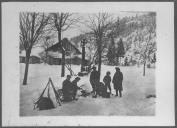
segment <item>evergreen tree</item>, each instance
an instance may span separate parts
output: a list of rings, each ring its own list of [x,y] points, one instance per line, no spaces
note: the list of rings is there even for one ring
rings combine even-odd
[[[120,38],[119,42],[118,43],[118,47],[116,51],[117,64],[118,63],[119,64],[121,57],[123,57],[125,53],[125,52],[122,39]]]
[[[109,47],[108,50],[107,56],[109,63],[113,64],[114,63],[115,55],[115,49],[114,44],[115,46],[114,39],[115,38],[111,37],[111,42]]]
[[[125,53],[123,42],[121,38],[120,39],[118,43],[117,56],[118,57],[123,57]]]

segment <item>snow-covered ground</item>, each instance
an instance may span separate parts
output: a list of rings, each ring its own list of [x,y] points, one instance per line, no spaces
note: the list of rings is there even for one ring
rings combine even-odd
[[[143,67],[139,67],[139,68],[135,66],[131,67],[120,67],[121,71],[122,71],[124,76],[123,85],[123,97],[121,98],[113,96],[110,98],[105,98],[97,97],[99,98],[85,97],[79,97],[78,101],[74,101],[67,103],[63,103],[62,106],[58,106],[55,102],[57,101],[53,98],[53,101],[56,107],[55,109],[39,111],[37,110],[33,110],[33,103],[39,96],[48,82],[48,79],[50,76],[56,88],[61,88],[61,84],[64,78],[60,78],[61,70],[61,66],[56,65],[38,64],[30,64],[29,67],[28,81],[28,85],[24,86],[23,87],[22,82],[24,75],[25,64],[20,64],[20,76],[21,74],[20,83],[21,81],[20,88],[20,116],[34,116],[38,115],[55,116],[65,115],[69,116],[76,115],[107,115],[142,116],[151,116],[155,115],[155,98],[146,98],[146,96],[151,94],[155,94],[155,69],[151,68],[152,69],[146,69],[146,77],[142,76],[143,71]],[[79,86],[84,85],[83,88],[91,92],[91,86],[89,82],[89,75],[87,76],[81,77],[81,81],[79,82]],[[112,77],[115,71],[115,66],[110,66],[102,65],[101,81],[108,70],[111,72]],[[80,66],[72,65],[72,68],[74,71],[76,73],[80,71]],[[66,74],[70,74],[69,73],[66,68]],[[53,92],[51,90],[51,94],[54,98]],[[113,89],[113,93],[115,93]]]

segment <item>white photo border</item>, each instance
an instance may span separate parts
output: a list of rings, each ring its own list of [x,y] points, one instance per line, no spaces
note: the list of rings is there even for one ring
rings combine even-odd
[[[2,126],[160,126],[170,126],[175,124],[174,92],[174,26],[174,2],[3,2],[2,5]],[[156,91],[157,95],[156,102],[156,112],[155,116],[42,116],[20,117],[19,114],[20,89],[19,76],[19,31],[19,12],[23,12],[21,11],[52,12],[60,11],[73,12],[91,13],[100,12],[108,12],[129,11],[152,11],[157,13],[157,56],[156,81]]]

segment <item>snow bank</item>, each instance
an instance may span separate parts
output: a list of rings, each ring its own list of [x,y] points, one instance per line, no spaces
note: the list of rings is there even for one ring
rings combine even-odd
[[[122,98],[111,96],[111,98],[107,99],[99,97],[95,99],[91,97],[79,97],[79,101],[73,101],[69,103],[63,103],[62,106],[58,106],[55,101],[54,96],[51,92],[51,95],[56,107],[55,109],[39,111],[37,110],[33,110],[33,103],[39,96],[48,82],[48,79],[50,76],[56,88],[61,88],[62,82],[65,78],[60,78],[61,70],[61,66],[56,65],[36,64],[30,64],[29,67],[28,81],[28,85],[24,86],[20,83],[20,116],[34,116],[41,115],[50,116],[71,115],[69,116],[76,115],[117,115],[140,116],[151,116],[155,114],[155,99],[151,98],[147,99],[146,96],[150,94],[155,94],[155,69],[147,69],[145,78],[142,76],[143,72],[143,67],[137,68],[139,67],[120,67],[121,71],[122,71],[124,76],[123,85],[123,96]],[[83,88],[91,92],[91,86],[89,82],[89,75],[87,76],[81,77],[81,81],[79,82],[79,86],[84,85]],[[115,71],[115,67],[111,66],[102,65],[101,81],[108,70],[111,72],[111,76],[113,76]],[[25,65],[20,63],[20,72],[21,76],[20,80],[22,84],[24,72]],[[74,71],[76,73],[80,71],[80,66],[72,65],[72,68]],[[66,68],[66,74],[70,74],[69,73]],[[115,93],[112,87],[112,91],[115,95]]]

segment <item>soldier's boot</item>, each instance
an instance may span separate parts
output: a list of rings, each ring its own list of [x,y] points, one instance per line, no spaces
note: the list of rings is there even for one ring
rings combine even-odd
[[[118,90],[116,90],[116,96],[118,96]]]
[[[122,92],[120,90],[119,93],[120,97],[122,97]]]

